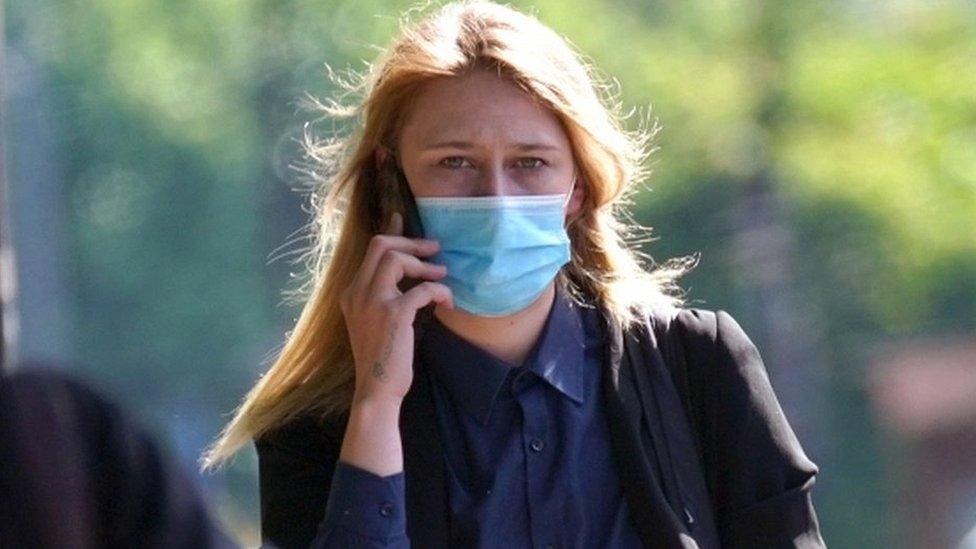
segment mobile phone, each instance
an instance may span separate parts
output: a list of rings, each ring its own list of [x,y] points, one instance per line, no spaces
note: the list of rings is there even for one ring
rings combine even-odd
[[[386,173],[392,180],[388,182],[394,190],[396,197],[387,202],[391,210],[400,211],[403,222],[403,236],[410,238],[424,238],[424,232],[413,194],[402,170],[393,157],[388,157],[386,166],[383,167]],[[406,276],[398,282],[398,288],[404,293],[423,281]]]
[[[413,194],[410,189],[403,172],[397,165],[396,170],[396,181],[399,194],[401,210],[401,214],[403,218],[403,235],[410,238],[424,238],[424,231]]]

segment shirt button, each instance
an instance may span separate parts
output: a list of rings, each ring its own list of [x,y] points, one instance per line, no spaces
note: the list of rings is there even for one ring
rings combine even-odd
[[[545,444],[543,440],[537,438],[532,440],[530,444],[531,449],[536,452],[540,452],[544,448]]]
[[[392,503],[389,502],[385,502],[379,505],[379,512],[381,516],[387,517],[391,516],[394,511],[394,507]]]

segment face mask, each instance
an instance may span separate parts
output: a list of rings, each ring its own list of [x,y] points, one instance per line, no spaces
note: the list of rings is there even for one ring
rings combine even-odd
[[[513,196],[446,197],[415,197],[426,238],[437,239],[441,248],[431,261],[447,265],[447,276],[440,281],[452,289],[455,307],[480,316],[504,316],[526,308],[538,297],[564,264],[570,262],[570,241],[564,228],[565,208],[572,192],[566,194]]]

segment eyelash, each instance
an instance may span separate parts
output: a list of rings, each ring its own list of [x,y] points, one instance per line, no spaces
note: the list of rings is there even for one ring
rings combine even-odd
[[[545,160],[537,157],[527,157],[519,159],[519,162],[526,160],[538,161],[538,163],[533,167],[526,169],[534,169],[544,167],[549,165]],[[459,156],[453,156],[451,157],[447,157],[440,161],[440,166],[441,166],[451,170],[455,169],[459,169],[460,167],[451,166],[445,165],[446,161],[461,159],[462,160],[467,160],[463,157]]]

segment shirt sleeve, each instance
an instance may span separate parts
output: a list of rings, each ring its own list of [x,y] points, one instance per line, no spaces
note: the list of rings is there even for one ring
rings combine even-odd
[[[326,425],[311,416],[302,416],[264,434],[254,441],[258,457],[262,547],[278,549],[337,548],[347,549],[384,547],[406,549],[410,547],[406,528],[405,495],[405,472],[381,477],[339,459],[343,424],[346,417],[332,418]]]
[[[709,422],[716,427],[710,436],[713,495],[717,504],[717,520],[723,547],[782,547],[819,548],[825,547],[812,501],[811,492],[819,468],[804,452],[781,407],[758,349],[730,314],[719,309],[715,315],[715,365]]]
[[[319,528],[319,532],[312,545],[317,548],[385,548],[408,549],[410,545],[406,530],[405,505],[405,475],[404,471],[383,477],[339,459],[336,466],[327,503],[325,516]]]

